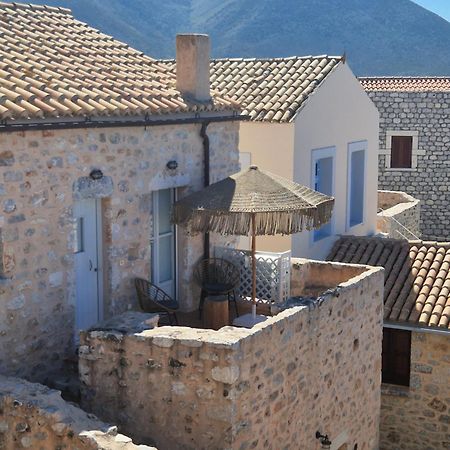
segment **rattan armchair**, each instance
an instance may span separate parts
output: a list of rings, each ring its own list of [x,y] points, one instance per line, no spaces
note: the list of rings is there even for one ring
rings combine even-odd
[[[180,308],[178,302],[171,297],[163,290],[147,280],[139,278],[135,278],[135,285],[140,307],[144,312],[165,314],[168,318],[170,326],[174,323],[178,326],[178,320],[175,312]]]
[[[194,279],[201,288],[201,294],[199,308],[199,315],[201,319],[204,302],[207,296],[212,296],[227,295],[229,302],[234,302],[236,316],[239,316],[237,301],[236,290],[239,286],[240,278],[239,270],[230,262],[221,258],[209,258],[198,262],[194,270]]]

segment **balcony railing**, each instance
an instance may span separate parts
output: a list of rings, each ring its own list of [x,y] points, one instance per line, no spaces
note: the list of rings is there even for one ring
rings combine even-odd
[[[284,303],[290,295],[291,254],[291,251],[280,253],[257,252],[256,275],[257,284],[256,287],[256,294],[257,302],[269,304],[274,303]],[[252,275],[251,252],[247,250],[236,249],[225,247],[216,247],[214,252],[216,257],[223,258],[233,263],[240,271],[240,279],[239,294],[241,298],[251,299],[252,283]]]

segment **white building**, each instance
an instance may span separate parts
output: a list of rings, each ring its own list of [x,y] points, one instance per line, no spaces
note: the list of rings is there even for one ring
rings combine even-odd
[[[211,62],[211,77],[212,87],[238,101],[251,120],[241,123],[240,134],[241,164],[254,164],[265,170],[275,173],[334,196],[336,200],[333,221],[318,231],[298,234],[292,237],[267,237],[258,239],[258,249],[264,251],[284,251],[292,248],[293,255],[320,259],[325,258],[337,236],[343,234],[370,235],[376,232],[378,145],[378,111],[342,57],[317,56],[268,59],[219,59]]]

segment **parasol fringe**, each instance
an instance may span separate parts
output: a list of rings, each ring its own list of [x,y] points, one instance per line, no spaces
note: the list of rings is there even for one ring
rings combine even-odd
[[[262,213],[242,212],[214,211],[203,209],[193,209],[186,208],[179,204],[174,206],[172,218],[173,222],[178,224],[186,228],[189,234],[195,234],[205,232],[212,231],[225,235],[248,235],[251,227],[251,218],[254,213],[255,217],[255,227],[256,235],[271,235],[282,234],[286,235],[299,232],[306,230],[316,229],[328,222],[331,218],[334,201],[326,201],[316,206],[304,209],[285,211],[261,212]]]

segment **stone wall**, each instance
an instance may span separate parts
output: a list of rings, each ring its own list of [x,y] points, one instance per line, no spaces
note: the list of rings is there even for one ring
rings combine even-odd
[[[410,387],[399,387],[391,385],[383,385],[380,436],[380,450],[445,450],[450,448],[450,437],[449,433],[450,417],[450,334],[435,334],[419,332],[412,332]]]
[[[450,113],[450,93],[425,93],[403,92],[368,92],[369,97],[373,100],[380,113],[380,146],[379,169],[379,188],[397,191],[403,191],[420,200],[421,204],[422,223],[421,228],[424,240],[450,240],[450,161],[448,157],[450,150],[450,126],[447,118]],[[417,167],[411,170],[405,169],[398,170],[386,167],[387,150],[386,139],[386,134],[388,130],[418,132]]]
[[[107,318],[137,305],[132,279],[137,276],[150,277],[150,240],[152,229],[152,191],[176,187],[180,196],[203,187],[203,148],[199,125],[173,125],[147,127],[14,132],[0,134],[0,221],[3,268],[0,281],[0,373],[15,375],[43,382],[49,372],[53,373],[61,367],[64,356],[70,352],[74,335],[75,287],[74,254],[74,229],[73,204],[79,198],[89,194],[102,198],[103,240],[103,317]],[[210,123],[208,128],[211,156],[211,183],[238,171],[238,122]],[[178,236],[179,299],[184,310],[196,308],[197,293],[192,284],[192,266],[202,254],[203,245],[201,236],[188,238],[181,230]],[[92,182],[88,177],[92,169],[100,169],[106,178],[101,182]],[[176,160],[179,167],[171,171],[165,166],[169,160]]]
[[[108,425],[100,421],[92,414],[88,414],[76,407],[65,402],[58,391],[51,390],[45,386],[24,381],[24,380],[0,376],[0,448],[6,450],[18,450],[22,449],[41,450],[69,449],[86,450],[157,450],[143,445],[134,445],[131,439],[117,432],[117,427]]]
[[[218,331],[175,327],[162,327],[136,334],[99,331],[81,334],[80,370],[83,406],[107,420],[117,422],[123,430],[139,442],[154,443],[161,449],[274,449],[289,448],[314,450],[320,448],[315,435],[316,431],[328,434],[333,442],[333,450],[346,443],[351,448],[374,450],[378,448],[379,411],[380,405],[383,269],[297,260],[293,269],[293,295],[305,293],[305,288],[322,286],[327,291],[309,305],[290,308],[249,329],[225,327]],[[320,273],[326,283],[328,271],[338,283],[333,288],[307,279],[303,270],[310,274]]]
[[[403,192],[380,190],[378,193],[378,207],[377,228],[378,232],[386,233],[389,237],[397,239],[404,239],[415,240],[420,239],[420,201],[409,195]]]

